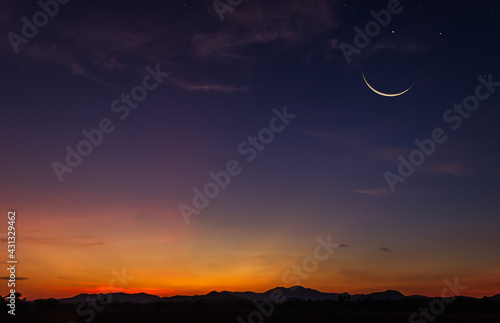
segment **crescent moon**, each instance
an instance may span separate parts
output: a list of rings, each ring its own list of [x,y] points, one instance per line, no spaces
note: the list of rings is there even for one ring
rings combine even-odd
[[[365,82],[368,87],[374,92],[382,96],[389,97],[394,97],[399,96],[405,93],[410,90],[413,85],[413,84],[408,88],[402,92],[398,93],[391,94],[385,93],[378,91],[369,84],[366,79],[363,72],[362,71],[362,75]]]

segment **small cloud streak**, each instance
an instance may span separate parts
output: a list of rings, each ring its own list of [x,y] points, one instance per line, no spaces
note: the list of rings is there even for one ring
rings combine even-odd
[[[354,191],[355,193],[367,195],[372,196],[385,196],[389,195],[389,189],[385,187],[384,188],[380,188],[364,189],[359,189]]]
[[[378,249],[384,252],[392,252],[392,249],[390,249],[385,247],[381,247]]]
[[[381,158],[395,163],[399,163],[398,156],[408,156],[410,152],[411,154],[411,149],[398,148],[382,147],[377,147],[376,150],[377,155]]]
[[[473,175],[476,173],[474,169],[469,165],[457,163],[441,163],[431,166],[429,169],[432,173],[437,174],[443,175],[462,176]]]
[[[365,147],[367,142],[365,133],[362,129],[348,130],[314,130],[305,128],[301,130],[305,135],[323,140],[326,140],[334,143],[343,145],[354,148]]]
[[[70,68],[72,72],[73,73],[79,75],[86,75],[88,74],[87,70],[78,64],[74,63],[70,63]]]
[[[228,85],[218,84],[212,83],[214,84],[207,84],[201,85],[189,83],[171,78],[173,79],[169,79],[170,83],[175,86],[183,89],[195,91],[212,91],[228,93],[248,90],[244,87],[237,87]]]
[[[71,241],[69,241],[73,239],[67,238],[53,238],[33,237],[28,237],[24,238],[24,243],[27,243],[49,245],[62,245],[80,247],[86,247],[99,246],[106,245],[106,243],[101,241],[91,242],[87,242],[89,243]]]

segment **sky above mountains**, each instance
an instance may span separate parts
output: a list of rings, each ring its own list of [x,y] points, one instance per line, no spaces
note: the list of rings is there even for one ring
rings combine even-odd
[[[1,201],[5,216],[1,224],[1,246],[7,251],[7,210],[17,210],[18,290],[30,299],[67,296],[102,291],[145,292],[157,295],[203,294],[212,290],[265,291],[275,286],[301,285],[327,292],[367,293],[390,289],[410,294],[437,295],[456,277],[467,288],[463,294],[481,297],[500,293],[499,212],[500,78],[498,37],[500,10],[495,1],[457,3],[450,1],[231,1],[112,1],[41,1],[0,2],[0,23],[4,36],[0,49],[3,85],[0,89]],[[363,78],[380,93],[407,93],[392,97],[376,94]],[[6,295],[6,280],[0,289]]]

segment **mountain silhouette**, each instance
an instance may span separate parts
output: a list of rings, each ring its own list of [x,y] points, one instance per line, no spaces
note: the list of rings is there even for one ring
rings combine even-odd
[[[402,300],[406,298],[413,299],[431,299],[431,297],[416,295],[406,296],[398,291],[392,290],[387,290],[383,292],[376,292],[368,294],[358,294],[350,295],[347,293],[326,293],[316,290],[299,286],[294,286],[289,288],[281,287],[274,288],[262,293],[248,291],[242,292],[220,291],[222,292],[213,291],[205,295],[185,296],[181,295],[166,297],[162,297],[145,293],[128,294],[124,293],[110,293],[105,296],[96,294],[81,294],[68,298],[59,299],[60,302],[66,304],[86,302],[96,300],[97,298],[106,299],[106,297],[111,297],[111,302],[147,303],[158,302],[194,302],[202,300],[208,302],[236,302],[244,300],[249,301],[264,301],[271,300],[273,293],[280,292],[281,298],[288,300],[321,301],[326,300],[339,301],[340,296],[348,297],[352,301],[356,301],[368,299],[383,301],[395,301]],[[500,302],[500,294],[488,298]]]
[[[376,300],[381,300],[386,301],[384,300],[394,301],[406,299],[404,295],[398,291],[390,290],[388,290],[384,292],[377,292],[369,294],[361,298],[368,298]]]
[[[162,300],[162,298],[158,296],[145,293],[128,294],[120,292],[118,293],[110,293],[105,295],[111,295],[111,302],[118,302],[122,303],[124,302],[139,303],[146,303],[157,302]],[[105,300],[108,296],[104,296],[96,294],[80,294],[73,297],[60,299],[59,301],[64,304],[77,303],[86,302],[101,299]]]

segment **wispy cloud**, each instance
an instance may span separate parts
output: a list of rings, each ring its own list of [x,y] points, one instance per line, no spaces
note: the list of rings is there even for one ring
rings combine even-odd
[[[403,54],[410,54],[416,52],[424,52],[429,51],[432,47],[428,44],[424,42],[419,42],[415,40],[403,38],[387,37],[373,40],[371,44],[365,48],[362,49],[359,54],[351,55],[352,63],[355,66],[361,66],[362,63],[371,57],[376,55],[380,52],[385,51],[394,51]],[[331,38],[328,42],[331,49],[341,53],[340,41],[336,38]],[[348,43],[352,45],[353,43],[352,38]],[[352,37],[354,37],[354,33],[353,31]]]
[[[357,148],[364,146],[368,143],[365,132],[361,129],[343,130],[325,130],[307,129],[307,128],[301,130],[305,135],[328,141],[335,143]]]
[[[399,162],[398,157],[399,156],[407,156],[411,153],[411,149],[407,148],[388,147],[378,146],[375,150],[378,157],[392,162],[397,163]]]
[[[141,24],[141,28],[132,27],[130,20],[112,13],[97,12],[88,12],[71,22],[71,28],[67,27],[64,23],[57,20],[52,21],[50,30],[51,36],[50,40],[40,37],[21,48],[19,56],[29,59],[30,64],[38,64],[60,66],[67,68],[72,74],[87,77],[100,84],[117,89],[117,87],[103,79],[103,72],[127,70],[134,73],[140,72],[142,67],[147,63],[152,62],[164,63],[165,59],[162,53],[163,48],[153,47],[149,50],[145,50],[152,41],[161,39],[161,44],[165,44],[166,35],[152,25]],[[8,42],[3,42],[0,46],[3,46],[12,51]]]
[[[472,165],[465,163],[453,162],[455,163],[439,163],[429,166],[429,171],[435,174],[446,175],[459,176],[475,175],[477,172],[476,168]]]
[[[70,63],[69,65],[71,70],[74,74],[81,75],[88,75],[88,70],[78,64],[74,63]]]
[[[17,275],[15,279],[18,280],[26,280],[30,278],[26,277],[17,277]],[[1,280],[8,280],[12,278],[9,277],[0,277]]]
[[[294,0],[284,2],[270,2],[264,1],[250,2],[228,15],[228,23],[231,23],[231,28],[227,28],[227,24],[222,24],[220,29],[214,31],[197,33],[192,37],[193,53],[196,57],[203,59],[222,60],[234,60],[249,59],[246,49],[250,46],[260,44],[272,44],[274,48],[281,48],[296,47],[310,40],[320,32],[334,28],[339,25],[340,21],[334,9],[339,1],[330,1],[320,0],[313,3]]]
[[[373,51],[391,50],[396,51],[402,54],[406,54],[415,52],[420,51],[426,51],[430,49],[429,45],[424,44],[420,44],[413,40],[405,38],[401,38],[393,39],[386,38],[382,40],[374,43],[372,48],[369,48]]]
[[[106,245],[106,243],[101,241],[78,241],[81,240],[89,240],[87,239],[78,237],[76,238],[57,238],[35,237],[23,237],[23,243],[35,244],[40,245],[63,245],[67,246],[86,247],[99,246]],[[0,238],[3,243],[8,239]]]
[[[214,83],[204,84],[195,84],[187,82],[182,81],[178,79],[171,78],[167,81],[171,84],[177,87],[188,90],[197,91],[209,91],[224,92],[228,93],[231,92],[244,91],[248,89],[245,87],[239,87],[228,85]]]
[[[355,193],[367,195],[372,196],[386,196],[390,194],[389,189],[385,187],[381,188],[363,189],[354,190]]]

